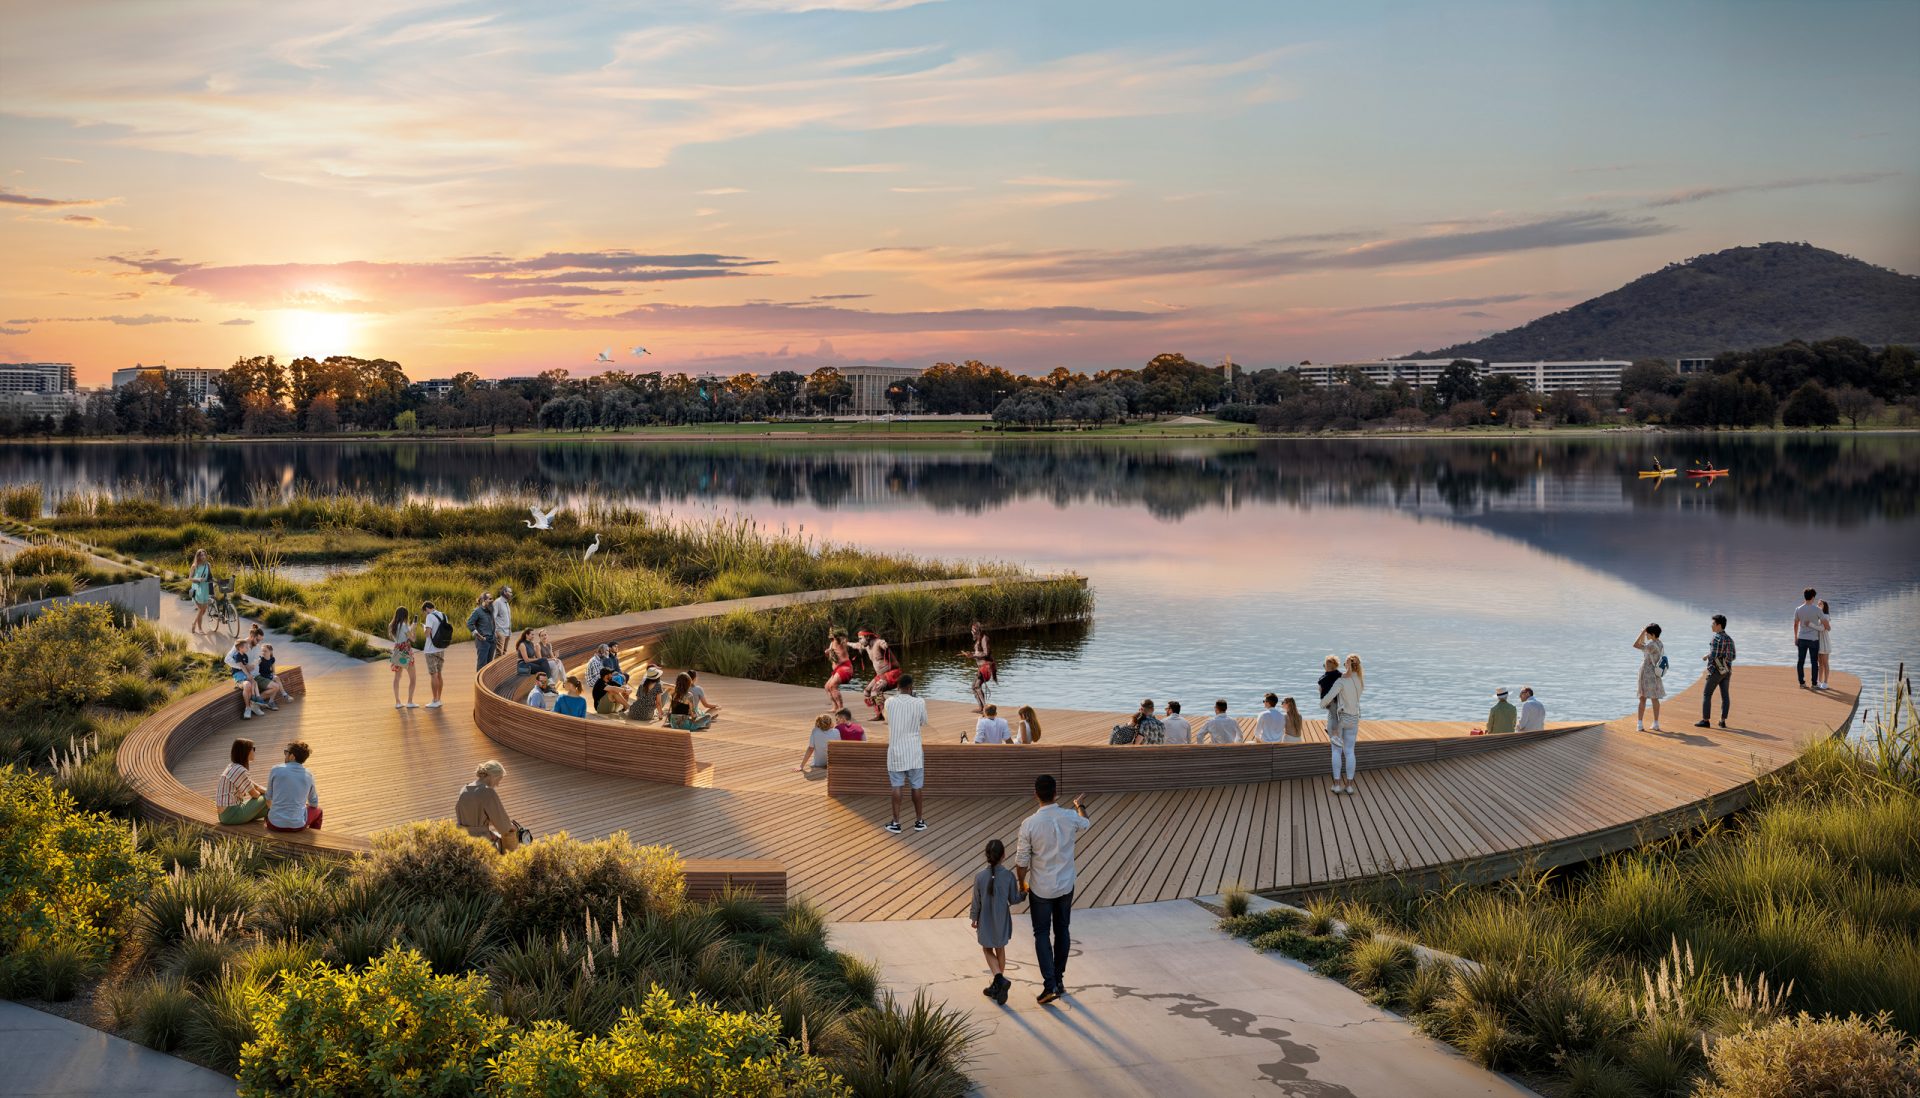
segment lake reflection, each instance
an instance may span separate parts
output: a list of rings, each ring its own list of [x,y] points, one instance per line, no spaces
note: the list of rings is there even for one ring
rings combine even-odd
[[[1697,669],[1711,612],[1728,613],[1743,663],[1791,660],[1788,616],[1802,586],[1812,582],[1835,603],[1835,666],[1861,672],[1871,685],[1920,649],[1920,439],[1828,435],[1527,441],[1293,440],[1207,444],[1037,442],[980,444],[316,443],[8,446],[0,449],[0,483],[38,481],[56,498],[72,491],[132,492],[193,501],[244,503],[299,489],[461,501],[520,491],[577,503],[589,498],[634,502],[682,514],[741,512],[833,540],[939,556],[985,557],[1088,573],[1100,595],[1098,619],[1087,629],[1002,640],[1001,701],[1124,708],[1144,696],[1181,698],[1192,711],[1222,696],[1243,713],[1266,688],[1307,697],[1321,655],[1359,650],[1369,666],[1366,712],[1377,717],[1480,717],[1495,686],[1532,683],[1555,717],[1613,716],[1631,709],[1637,628],[1653,620],[1666,627],[1677,690]],[[1638,480],[1655,456],[1670,465],[1712,460],[1735,473],[1713,485]],[[964,697],[964,661],[922,651],[937,696]]]

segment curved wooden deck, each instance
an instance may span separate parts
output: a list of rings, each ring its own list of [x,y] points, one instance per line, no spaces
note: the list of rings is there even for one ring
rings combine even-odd
[[[1318,776],[1094,795],[1088,801],[1095,823],[1081,844],[1079,903],[1096,906],[1200,895],[1236,880],[1260,889],[1296,892],[1388,872],[1470,878],[1506,874],[1518,863],[1558,864],[1581,860],[1676,830],[1744,805],[1754,778],[1789,762],[1814,739],[1844,731],[1855,708],[1859,680],[1836,673],[1836,690],[1817,694],[1795,688],[1789,668],[1743,667],[1736,673],[1734,729],[1695,730],[1699,682],[1669,700],[1670,730],[1662,736],[1635,734],[1631,717],[1497,749],[1368,771],[1365,760],[1385,741],[1460,736],[1471,722],[1363,721],[1361,795],[1331,796]],[[723,713],[712,729],[694,736],[697,762],[711,768],[711,786],[669,785],[585,770],[525,754],[482,734],[470,713],[476,675],[470,646],[448,653],[444,710],[393,710],[388,666],[377,663],[314,678],[303,698],[285,711],[245,724],[266,759],[294,737],[310,743],[330,834],[350,842],[407,820],[445,816],[476,760],[499,757],[511,771],[502,790],[511,812],[538,832],[598,836],[625,829],[638,840],[672,844],[690,859],[774,858],[785,867],[789,889],[843,920],[945,917],[962,912],[987,839],[1011,840],[1031,802],[1017,795],[930,798],[927,833],[887,834],[885,796],[828,797],[825,777],[795,773],[811,716],[822,708],[818,689],[702,676]],[[225,737],[214,735],[183,751],[161,754],[170,779],[210,794],[225,763]],[[1047,744],[1099,744],[1120,715],[1040,709]],[[935,701],[927,739],[937,744],[973,725],[969,705]],[[616,737],[610,724],[584,721],[583,751],[599,750]],[[928,784],[967,781],[934,767]],[[625,637],[640,622],[635,614],[611,627]],[[982,763],[1011,748],[975,748]],[[995,698],[1005,710],[1025,699]],[[1325,742],[1314,722],[1307,735]]]

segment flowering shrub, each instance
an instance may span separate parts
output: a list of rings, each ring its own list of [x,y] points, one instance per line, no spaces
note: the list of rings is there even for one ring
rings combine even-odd
[[[771,1009],[755,1014],[724,1011],[695,1000],[677,1007],[665,991],[655,986],[638,1012],[627,1010],[604,1038],[581,1038],[561,1022],[543,1022],[510,1038],[504,1050],[489,1063],[493,1072],[486,1092],[493,1098],[543,1098],[556,1094],[602,1095],[608,1098],[730,1098],[741,1094],[777,1098],[841,1098],[852,1092],[823,1065],[781,1035],[780,1019]]]
[[[71,943],[82,947],[93,960],[104,961],[112,947],[120,917],[129,904],[140,898],[159,875],[158,861],[137,851],[130,828],[105,816],[77,811],[69,794],[55,789],[51,781],[8,766],[0,768],[0,956],[29,946]]]
[[[1803,1013],[1753,1028],[1713,1044],[1708,1055],[1712,1080],[1702,1083],[1696,1092],[1702,1098],[1819,1098],[1843,1096],[1862,1098],[1906,1098],[1920,1093],[1920,1046],[1890,1025],[1885,1014],[1874,1019],[1820,1017]]]
[[[483,976],[435,976],[418,953],[393,947],[363,970],[337,969],[318,961],[303,973],[287,973],[275,991],[252,993],[259,1037],[242,1049],[239,1077],[241,1095],[319,1098],[373,1095],[404,1097],[472,1094],[484,1081],[487,1056],[498,1044],[507,1023],[492,1010],[488,981]]]

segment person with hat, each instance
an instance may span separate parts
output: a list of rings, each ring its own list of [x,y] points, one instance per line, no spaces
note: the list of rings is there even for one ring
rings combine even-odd
[[[1486,729],[1487,734],[1502,734],[1514,732],[1516,727],[1517,711],[1508,699],[1508,690],[1503,687],[1495,692],[1496,702],[1488,714]]]
[[[658,719],[665,690],[663,683],[663,671],[658,665],[648,664],[643,672],[626,715],[628,719],[650,723]]]

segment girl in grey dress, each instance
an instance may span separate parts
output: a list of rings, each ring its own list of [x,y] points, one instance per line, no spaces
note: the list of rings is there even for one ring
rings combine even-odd
[[[977,873],[974,883],[971,911],[971,922],[993,978],[982,993],[1004,1007],[1011,984],[1005,977],[1006,948],[1011,936],[1011,905],[1019,898],[1016,876],[1001,864],[1004,857],[1004,843],[993,838],[985,846],[986,866]]]

